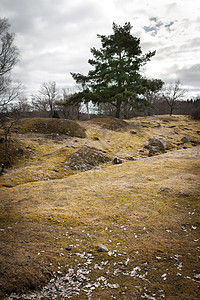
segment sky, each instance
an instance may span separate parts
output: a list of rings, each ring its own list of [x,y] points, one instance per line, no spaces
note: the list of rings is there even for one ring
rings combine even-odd
[[[122,26],[129,21],[133,27],[131,32],[133,36],[140,38],[141,46],[143,53],[156,50],[156,55],[148,62],[143,71],[146,77],[161,79],[166,83],[172,83],[180,79],[182,87],[188,91],[188,96],[195,97],[200,95],[200,0],[194,0],[99,0],[5,0],[1,0],[0,9],[0,18],[8,18],[15,36],[15,44],[20,50],[20,61],[12,72],[13,80],[18,80],[25,86],[27,97],[38,92],[43,82],[55,81],[60,89],[65,88],[73,91],[75,84],[70,72],[86,74],[92,67],[88,63],[88,59],[92,57],[90,50],[93,47],[99,48],[101,44],[96,34],[109,35],[113,33],[112,28],[113,22]]]

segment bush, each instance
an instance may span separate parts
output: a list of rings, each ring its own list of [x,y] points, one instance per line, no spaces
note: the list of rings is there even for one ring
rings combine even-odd
[[[195,109],[191,114],[191,117],[196,120],[200,120],[200,108]]]

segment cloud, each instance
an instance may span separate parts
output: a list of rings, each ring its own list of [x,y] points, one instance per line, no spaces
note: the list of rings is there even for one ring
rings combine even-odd
[[[147,74],[166,80],[180,77],[190,86],[196,88],[197,84],[195,74],[199,74],[194,66],[199,64],[200,51],[199,47],[200,41],[199,35],[200,25],[200,6],[197,0],[192,1],[172,0],[164,0],[159,2],[155,0],[100,0],[72,0],[61,0],[57,1],[49,0],[36,0],[32,1],[22,0],[1,0],[1,17],[8,17],[12,26],[12,30],[16,33],[16,43],[21,52],[20,62],[13,71],[13,76],[23,82],[27,87],[28,92],[37,92],[41,83],[45,81],[54,80],[61,86],[75,84],[69,72],[87,73],[90,67],[88,60],[91,56],[90,47],[100,48],[100,42],[96,34],[103,34],[107,35],[112,33],[112,21],[122,25],[129,20],[133,26],[133,35],[140,38],[143,52],[156,50],[156,54],[146,66]]]
[[[173,26],[175,22],[175,21],[166,22],[164,23],[156,17],[153,17],[149,18],[149,20],[150,24],[148,26],[144,26],[143,28],[146,33],[150,33],[152,36],[156,36],[162,29],[162,33],[163,35],[163,31],[167,30],[165,31],[171,32],[173,30]]]

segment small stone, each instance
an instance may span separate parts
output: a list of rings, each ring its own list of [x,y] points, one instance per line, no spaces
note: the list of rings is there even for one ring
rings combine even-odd
[[[97,244],[97,250],[100,252],[108,252],[108,248],[104,245],[103,244],[99,244],[98,246]]]
[[[184,137],[180,140],[184,143],[190,142],[188,141],[190,140],[186,137]]]
[[[120,287],[119,284],[115,283],[117,284],[114,284],[108,283],[108,287],[111,288],[116,289],[114,288],[119,288]]]
[[[137,132],[133,130],[129,132],[134,135],[138,133]]]
[[[68,245],[65,249],[65,250],[70,251],[71,251],[72,248],[69,246]]]
[[[114,157],[113,163],[116,164],[121,164],[122,162],[122,160],[120,158],[116,157],[115,159]]]
[[[194,277],[196,280],[200,280],[200,274],[195,274]]]

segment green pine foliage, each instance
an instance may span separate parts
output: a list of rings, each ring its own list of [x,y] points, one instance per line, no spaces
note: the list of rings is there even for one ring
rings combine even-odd
[[[139,106],[146,103],[144,95],[149,87],[148,86],[147,81],[141,74],[140,69],[155,55],[155,51],[144,54],[142,52],[140,44],[140,39],[132,35],[131,32],[132,27],[129,22],[122,26],[113,23],[113,34],[107,36],[105,35],[96,35],[100,38],[102,47],[100,49],[92,48],[91,51],[93,58],[88,60],[89,64],[94,68],[85,75],[78,73],[71,73],[74,80],[82,87],[82,91],[74,94],[68,100],[70,104],[78,103],[82,102],[87,103],[91,101],[95,104],[106,103],[110,103],[116,107],[116,117],[119,119],[122,103],[126,103],[132,106]]]

